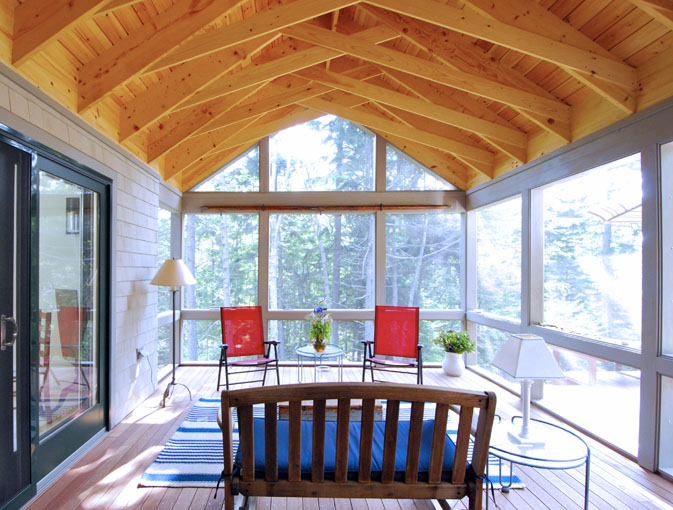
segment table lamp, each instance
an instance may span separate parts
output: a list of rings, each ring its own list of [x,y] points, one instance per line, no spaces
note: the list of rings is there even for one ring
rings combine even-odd
[[[564,378],[563,373],[544,340],[539,336],[527,334],[512,334],[493,360],[492,365],[502,370],[509,375],[518,379],[522,379],[522,390],[521,397],[523,409],[523,417],[521,429],[518,433],[509,432],[509,439],[516,444],[538,447],[544,445],[544,441],[531,435],[529,428],[530,414],[530,391],[533,380],[538,379],[547,379]]]
[[[176,310],[176,294],[179,287],[190,285],[194,285],[196,281],[190,270],[181,259],[169,259],[163,263],[150,283],[151,285],[171,287],[172,291],[172,309],[173,313],[172,332],[172,379],[164,392],[161,407],[165,407],[166,400],[169,398],[171,388],[177,385],[183,386],[188,392],[191,401],[191,392],[186,385],[175,381],[176,359],[176,336],[175,332]]]

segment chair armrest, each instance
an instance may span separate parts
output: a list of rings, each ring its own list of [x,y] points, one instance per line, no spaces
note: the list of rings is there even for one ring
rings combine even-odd
[[[224,350],[228,349],[229,345],[228,347],[228,344],[223,344],[219,347],[222,349],[226,349]]]
[[[361,340],[361,343],[365,345],[370,345],[374,343],[372,340]]]
[[[417,347],[419,350],[423,348],[423,345],[419,343],[417,346]]]
[[[279,345],[279,342],[277,341],[264,341],[264,344],[275,345]]]

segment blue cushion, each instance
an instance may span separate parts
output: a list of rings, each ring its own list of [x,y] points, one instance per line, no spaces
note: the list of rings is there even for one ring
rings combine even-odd
[[[385,421],[375,421],[374,427],[371,470],[373,479],[379,478],[382,468],[385,431]],[[335,469],[337,423],[329,420],[325,425],[325,476],[328,480],[333,477]],[[253,418],[256,477],[264,477],[265,455],[264,418]],[[434,420],[423,421],[419,469],[419,480],[423,481],[429,469]],[[312,421],[301,421],[301,475],[310,476],[312,464]],[[288,440],[289,421],[277,421],[278,443],[278,470],[280,478],[288,476]],[[359,451],[361,427],[361,422],[350,422],[348,470],[350,479],[356,476],[359,468]],[[398,427],[395,462],[395,473],[402,474],[406,468],[407,444],[410,422],[400,420]],[[445,444],[443,464],[443,479],[452,470],[455,452],[455,445],[448,435]],[[235,467],[240,468],[241,462],[241,452],[239,447],[235,459]]]

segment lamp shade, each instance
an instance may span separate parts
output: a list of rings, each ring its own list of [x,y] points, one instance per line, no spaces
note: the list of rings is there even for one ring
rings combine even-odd
[[[194,285],[196,281],[190,270],[181,259],[168,259],[163,263],[150,283],[150,284],[158,286],[179,287],[190,285]]]
[[[527,379],[545,379],[564,378],[563,373],[544,340],[540,336],[525,334],[512,334],[493,361],[492,365],[502,370],[514,378]]]

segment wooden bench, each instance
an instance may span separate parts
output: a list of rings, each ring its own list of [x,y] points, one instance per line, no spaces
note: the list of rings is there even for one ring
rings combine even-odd
[[[316,384],[286,385],[226,391],[222,392],[221,423],[224,453],[225,510],[234,510],[234,495],[255,496],[349,498],[436,499],[446,508],[446,499],[460,499],[468,495],[470,510],[482,507],[483,481],[496,402],[495,393],[447,389],[429,386],[382,383],[320,383]],[[455,445],[446,435],[449,408],[457,410],[459,418]],[[325,408],[327,399],[338,400],[337,422],[325,421]],[[362,401],[362,422],[350,422],[350,399]],[[236,407],[238,416],[239,449],[234,460],[232,411]],[[374,409],[376,399],[387,401],[384,422],[374,422]],[[302,401],[313,401],[313,421],[302,421]],[[468,459],[468,449],[475,409],[478,413],[472,458]],[[289,402],[289,421],[278,421],[278,403]],[[410,418],[400,419],[400,401],[411,402]],[[425,404],[432,404],[435,409],[433,421],[423,421]],[[255,404],[264,404],[264,418],[252,418]]]

